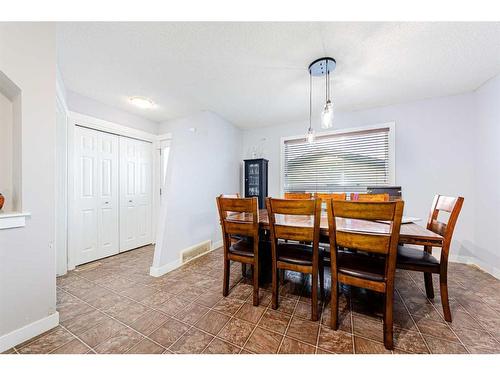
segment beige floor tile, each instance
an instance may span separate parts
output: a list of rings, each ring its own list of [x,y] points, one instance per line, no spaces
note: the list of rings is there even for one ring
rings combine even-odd
[[[137,344],[127,351],[127,354],[160,354],[164,352],[165,350],[164,348],[150,340],[145,338]]]
[[[48,353],[60,347],[65,344],[74,339],[74,337],[68,331],[61,327],[57,327],[33,341],[24,346],[20,346],[17,350],[20,354],[35,354]]]
[[[168,348],[171,345],[180,337],[189,330],[189,326],[183,323],[173,319],[169,318],[165,323],[152,333],[148,335],[153,341],[157,342],[163,346]]]
[[[203,354],[237,354],[240,350],[241,349],[236,346],[221,340],[218,338],[216,338],[204,349]]]
[[[259,327],[257,327],[251,335],[248,340],[244,348],[245,349],[255,353],[262,354],[273,354],[277,353],[280,344],[282,340],[283,336],[277,333],[269,331]]]
[[[202,352],[208,345],[212,340],[213,336],[199,330],[195,328],[192,328],[187,332],[168,349],[175,353],[184,354],[198,354]]]
[[[222,339],[238,346],[242,347],[251,333],[255,326],[251,324],[242,320],[233,318],[229,322],[218,334],[217,336]]]
[[[217,335],[217,334],[224,326],[230,320],[229,316],[222,314],[216,311],[211,311],[200,319],[195,325],[197,327],[213,335]]]
[[[77,339],[73,339],[73,340],[62,346],[50,353],[57,354],[84,354],[90,352],[91,349],[79,340]]]

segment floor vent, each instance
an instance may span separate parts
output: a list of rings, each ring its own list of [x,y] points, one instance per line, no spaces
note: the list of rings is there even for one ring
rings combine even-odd
[[[210,251],[211,249],[211,242],[212,241],[208,240],[206,241],[201,243],[193,246],[182,251],[181,256],[181,261],[183,264],[193,259]]]

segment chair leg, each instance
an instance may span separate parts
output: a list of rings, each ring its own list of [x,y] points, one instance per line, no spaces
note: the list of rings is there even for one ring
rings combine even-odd
[[[434,291],[433,286],[432,273],[425,272],[424,275],[425,290],[426,292],[427,298],[432,299],[434,298]]]
[[[279,269],[279,277],[280,283],[284,283],[285,281],[285,270],[283,269]]]
[[[440,274],[440,290],[442,305],[445,320],[448,322],[452,322],[452,318],[450,306],[449,301],[448,290],[447,279],[447,275],[445,274]]]
[[[252,267],[253,285],[253,305],[258,307],[259,303],[259,266],[257,261]]]
[[[318,273],[313,271],[312,276],[312,294],[311,298],[312,304],[312,308],[311,313],[312,311],[311,320],[313,321],[317,321],[318,319]]]
[[[224,260],[224,264],[223,289],[223,296],[227,296],[228,294],[229,289],[230,269],[230,260]]]
[[[325,299],[324,279],[324,266],[322,260],[320,263],[319,270],[319,274],[320,286],[319,284],[321,300],[324,301]]]
[[[331,292],[331,324],[330,324],[332,329],[337,330],[338,328],[338,309],[339,291],[339,287],[338,282],[332,281]]]
[[[245,263],[241,263],[242,275],[242,277],[246,277],[247,270],[246,265]]]
[[[391,291],[386,292],[385,298],[384,317],[384,322],[383,326],[384,332],[384,345],[386,349],[391,350],[393,349],[393,290],[389,290]]]
[[[278,270],[275,264],[273,264],[272,271],[272,308],[277,310],[278,306],[278,295],[279,287],[278,274],[277,276]]]

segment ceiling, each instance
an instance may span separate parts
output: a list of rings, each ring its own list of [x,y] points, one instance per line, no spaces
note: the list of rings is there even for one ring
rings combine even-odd
[[[337,59],[337,67],[332,76],[332,94],[336,110],[349,111],[472,91],[500,72],[500,23],[383,23],[343,22],[321,23],[213,23],[201,22],[127,23],[59,23],[57,34],[58,62],[66,88],[104,103],[158,122],[184,116],[200,110],[211,110],[243,129],[305,120],[308,116],[308,65],[314,59],[327,55]],[[149,97],[157,104],[155,108],[147,110],[133,107],[126,99],[136,95]],[[314,78],[315,111],[321,111],[321,103],[324,99],[324,79]]]

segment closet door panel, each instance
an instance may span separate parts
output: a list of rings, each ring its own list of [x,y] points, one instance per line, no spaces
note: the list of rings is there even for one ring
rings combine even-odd
[[[100,178],[99,185],[99,235],[100,241],[101,257],[105,257],[118,253],[119,245],[119,188],[118,190],[119,174],[118,166],[119,158],[119,149],[118,136],[101,132],[99,139],[100,150],[99,167],[99,174]]]
[[[141,141],[125,137],[120,137],[120,182],[121,195],[120,216],[120,251],[125,251],[151,243],[151,197],[152,181],[151,177],[152,171],[152,147],[151,143]]]
[[[97,188],[96,184],[97,174],[97,151],[98,135],[92,132],[88,129],[77,127],[75,131],[75,144],[77,151],[75,164],[76,168],[75,178],[76,200],[76,209],[75,218],[77,228],[76,233],[77,260],[78,264],[84,263],[94,259],[98,256],[97,216],[97,209],[96,205],[97,195]]]
[[[76,209],[75,216],[75,231],[76,237],[75,246],[76,264],[80,264],[118,253],[118,140],[117,136],[77,126],[75,130],[75,205]]]

